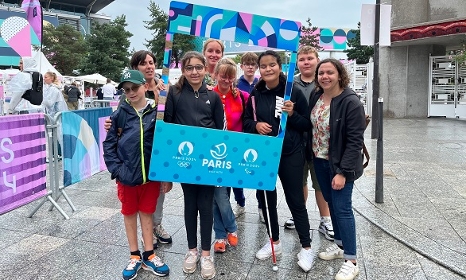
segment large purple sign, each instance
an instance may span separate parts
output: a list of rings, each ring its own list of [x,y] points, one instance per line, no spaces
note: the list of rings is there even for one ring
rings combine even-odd
[[[4,116],[0,117],[0,214],[4,213],[17,208],[46,195],[47,194],[46,185],[46,142],[45,119],[43,114],[30,114],[28,115],[22,115]]]

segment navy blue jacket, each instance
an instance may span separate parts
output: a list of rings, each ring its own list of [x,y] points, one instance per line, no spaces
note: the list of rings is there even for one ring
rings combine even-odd
[[[148,174],[152,149],[157,110],[155,102],[148,99],[148,105],[143,111],[141,117],[136,110],[125,100],[119,107],[110,117],[112,124],[103,143],[104,155],[104,159],[108,170],[111,174],[111,178],[115,179],[125,185],[132,186],[140,185],[148,182]],[[126,114],[126,120],[124,124],[118,124],[120,114]],[[118,127],[122,127],[122,133],[118,136]]]
[[[362,149],[364,141],[364,132],[366,127],[365,122],[365,115],[363,105],[354,91],[349,88],[345,88],[343,92],[331,100],[330,107],[330,118],[329,122],[330,130],[329,157],[330,167],[334,176],[338,173],[342,174],[346,177],[346,181],[354,181],[360,177],[363,173],[362,158]],[[317,102],[323,91],[312,91],[309,103],[309,115]],[[309,153],[313,158],[312,145],[312,139],[313,135],[311,130],[308,136],[309,140],[307,147]]]
[[[258,78],[254,78],[254,80],[252,84],[249,83],[244,77],[244,75],[243,75],[238,79],[237,84],[237,88],[238,88],[243,91],[245,91],[249,93],[251,93],[253,89],[257,83],[259,79]]]

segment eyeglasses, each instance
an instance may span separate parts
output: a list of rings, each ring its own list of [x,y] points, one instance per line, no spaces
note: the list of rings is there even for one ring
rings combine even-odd
[[[235,80],[235,77],[229,77],[221,75],[217,76],[222,80],[224,81],[231,82]]]
[[[242,65],[245,67],[252,67],[253,68],[257,66],[257,64],[246,64],[246,63]]]
[[[197,72],[199,72],[205,69],[205,66],[203,65],[198,64],[196,65],[188,65],[184,67],[184,70],[187,72],[193,72],[194,68]]]
[[[134,85],[130,87],[123,87],[123,91],[127,94],[131,92],[132,91],[136,92],[139,88],[142,85]]]

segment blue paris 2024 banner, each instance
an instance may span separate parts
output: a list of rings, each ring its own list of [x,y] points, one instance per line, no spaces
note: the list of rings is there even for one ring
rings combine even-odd
[[[279,134],[275,137],[218,130],[165,123],[163,118],[167,92],[163,91],[159,95],[157,120],[150,166],[149,179],[157,181],[177,182],[206,185],[228,186],[266,190],[273,190],[275,186],[283,139],[286,129],[287,113],[281,115]],[[201,37],[205,37],[291,51],[291,55],[284,100],[289,100],[291,92],[293,76],[296,64],[296,51],[299,44],[301,23],[283,19],[262,16],[181,2],[173,1],[170,3],[169,20],[162,75],[163,81],[168,82],[168,68],[171,61],[172,43],[175,33],[185,34]]]
[[[253,134],[248,134],[211,129],[170,124],[157,120],[156,136],[160,141],[155,140],[152,155],[149,178],[161,181],[227,186],[257,189],[274,190],[276,182],[278,165],[280,159],[282,142],[280,138]],[[160,142],[162,136],[164,142]]]

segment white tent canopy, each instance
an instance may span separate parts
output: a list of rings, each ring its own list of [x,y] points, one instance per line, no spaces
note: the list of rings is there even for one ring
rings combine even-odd
[[[79,80],[91,83],[98,84],[106,84],[107,82],[107,78],[102,75],[98,73],[88,75],[80,76],[75,77],[76,80]]]
[[[59,80],[63,79],[62,78],[62,76],[48,60],[42,52],[37,52],[33,57],[36,61],[39,72],[43,75],[47,72],[52,72],[56,73],[57,77],[59,77]]]

